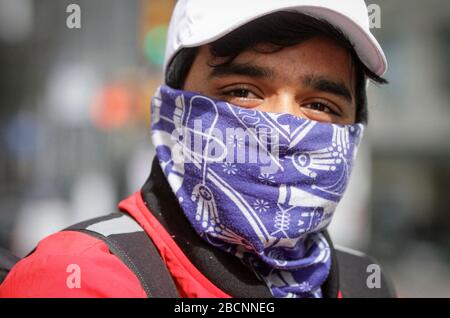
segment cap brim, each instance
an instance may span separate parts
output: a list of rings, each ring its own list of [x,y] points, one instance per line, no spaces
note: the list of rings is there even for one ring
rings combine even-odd
[[[347,36],[349,40],[354,46],[356,52],[364,64],[373,72],[381,77],[387,71],[388,65],[386,57],[380,45],[374,36],[370,32],[348,17],[340,13],[325,7],[306,5],[302,6],[296,5],[294,6],[277,7],[275,10],[262,12],[259,14],[252,13],[238,21],[235,22],[231,28],[229,27],[220,32],[215,32],[214,36],[206,37],[204,33],[202,34],[203,38],[199,37],[197,38],[193,37],[187,40],[183,43],[183,47],[194,47],[199,46],[213,42],[217,40],[246,24],[259,18],[275,12],[284,11],[294,11],[309,15],[319,19],[325,20],[342,31]]]

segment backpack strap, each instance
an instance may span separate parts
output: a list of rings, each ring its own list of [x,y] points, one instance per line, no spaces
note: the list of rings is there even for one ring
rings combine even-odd
[[[20,258],[14,255],[10,252],[0,247],[0,284],[2,283],[8,274],[11,269],[20,259]]]
[[[93,219],[76,224],[65,229],[64,231],[75,231],[87,234],[97,238],[105,242],[108,246],[111,252],[117,256],[136,276],[139,280],[148,297],[155,298],[176,298],[180,296],[165,263],[151,240],[140,225],[131,217],[123,213],[114,213],[109,215]]]
[[[380,277],[380,284],[379,288],[374,287],[370,288],[367,284],[367,280],[372,273],[370,270],[370,265],[376,265],[381,268],[378,262],[371,257],[364,254],[364,253],[340,246],[336,246],[335,250],[336,250],[337,261],[339,265],[339,285],[343,298],[396,298],[396,293],[391,280],[381,269],[379,273]]]

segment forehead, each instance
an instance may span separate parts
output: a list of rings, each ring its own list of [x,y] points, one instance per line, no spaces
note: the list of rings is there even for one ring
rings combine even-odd
[[[272,53],[262,53],[271,51],[267,45],[262,44],[255,48],[249,49],[243,52],[237,56],[234,62],[244,64],[250,63],[261,67],[270,68],[274,76],[273,80],[283,82],[289,82],[293,81],[298,82],[299,78],[312,75],[325,77],[348,84],[349,87],[354,87],[354,71],[352,58],[350,52],[332,40],[326,38],[316,37],[296,45],[284,48]],[[208,46],[201,47],[197,61],[204,65],[196,65],[202,69],[206,76],[211,72],[211,67],[207,64],[212,61],[214,64],[222,59],[216,59],[210,54]]]

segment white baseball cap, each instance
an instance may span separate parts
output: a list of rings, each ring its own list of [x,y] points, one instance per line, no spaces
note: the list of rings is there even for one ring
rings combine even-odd
[[[168,32],[167,42],[164,65],[164,72],[175,55],[183,48],[195,47],[211,43],[219,39],[240,27],[258,18],[275,12],[284,11],[299,12],[328,22],[342,31],[354,46],[356,52],[363,63],[377,75],[382,76],[387,70],[387,62],[386,57],[380,45],[370,30],[368,10],[364,0],[178,0],[172,16]]]

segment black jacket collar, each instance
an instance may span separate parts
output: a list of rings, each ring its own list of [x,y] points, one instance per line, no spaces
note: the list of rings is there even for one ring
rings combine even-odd
[[[155,157],[152,167],[151,174],[141,190],[143,198],[149,209],[174,239],[177,244],[197,269],[201,271],[212,283],[225,292],[233,297],[252,298],[272,298],[270,292],[264,282],[260,281],[254,273],[237,258],[212,246],[199,237],[186,218],[161,169],[157,159]],[[332,259],[332,266],[328,277],[322,288],[324,298],[337,298],[339,281],[336,254],[331,240],[326,230],[324,233],[331,247]]]

